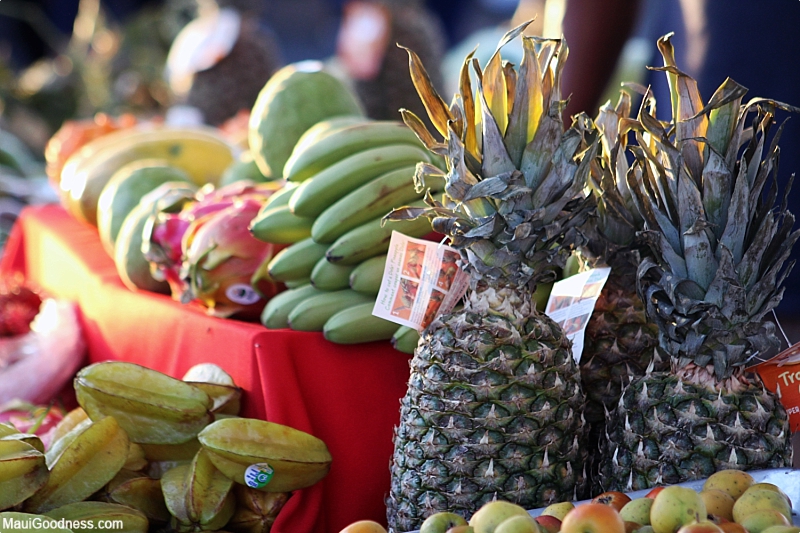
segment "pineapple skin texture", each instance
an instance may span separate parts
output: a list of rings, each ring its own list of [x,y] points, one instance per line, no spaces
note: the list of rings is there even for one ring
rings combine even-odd
[[[792,467],[791,433],[786,412],[776,395],[766,389],[760,381],[749,382],[744,389],[733,392],[685,381],[673,373],[653,372],[635,379],[624,391],[618,407],[607,420],[607,436],[600,473],[603,490],[633,491],[651,488],[660,484],[671,484],[704,478],[721,469],[745,470]]]
[[[395,450],[391,466],[392,486],[387,502],[388,525],[397,532],[418,529],[425,518],[438,511],[449,511],[467,517],[496,496],[529,509],[587,496],[585,426],[582,413],[585,398],[581,388],[578,368],[571,354],[570,343],[559,326],[545,315],[534,314],[520,320],[496,314],[478,313],[464,310],[441,316],[427,328],[412,360],[408,392],[401,402],[400,425],[395,430]]]

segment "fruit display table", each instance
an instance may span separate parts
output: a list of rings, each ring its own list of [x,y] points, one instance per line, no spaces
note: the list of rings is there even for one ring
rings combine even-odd
[[[242,416],[262,418],[307,432],[325,441],[333,457],[331,472],[321,483],[293,494],[272,530],[277,533],[335,533],[353,521],[367,519],[385,522],[384,497],[389,488],[389,464],[392,452],[392,432],[399,419],[399,400],[405,392],[409,372],[408,355],[396,351],[386,342],[346,346],[326,342],[321,334],[267,329],[259,324],[208,317],[200,307],[184,306],[165,295],[130,291],[121,283],[111,259],[103,250],[95,228],[80,223],[55,204],[25,208],[15,225],[0,263],[0,273],[19,271],[51,295],[78,303],[88,348],[88,361],[121,360],[138,363],[179,378],[193,365],[211,361],[225,369],[244,390]]]

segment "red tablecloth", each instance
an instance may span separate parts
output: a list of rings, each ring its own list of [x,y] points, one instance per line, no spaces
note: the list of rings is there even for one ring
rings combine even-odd
[[[333,457],[331,472],[321,483],[296,493],[281,513],[273,529],[277,533],[335,533],[351,522],[367,518],[385,523],[384,495],[388,492],[393,428],[399,420],[399,399],[404,394],[409,373],[408,356],[394,350],[387,342],[347,346],[326,342],[320,334],[266,329],[258,324],[208,317],[201,309],[184,306],[161,294],[128,291],[119,279],[113,263],[100,244],[96,229],[71,218],[60,206],[50,205],[25,208],[13,230],[0,263],[0,272],[19,271],[54,296],[78,302],[88,347],[88,361],[119,360],[132,361],[179,378],[193,364],[212,361],[223,367],[245,391],[242,416],[263,418],[308,432],[325,441]]]

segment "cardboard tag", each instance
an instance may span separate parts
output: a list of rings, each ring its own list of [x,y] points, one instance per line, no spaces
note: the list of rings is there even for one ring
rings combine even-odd
[[[609,266],[586,271],[557,282],[553,286],[545,311],[548,315],[562,327],[572,343],[572,353],[576,362],[580,362],[583,345],[585,329],[593,311],[594,307],[611,270]]]
[[[401,325],[409,326],[421,331],[439,315],[451,311],[467,290],[469,277],[456,265],[460,253],[451,247],[435,242],[408,237],[393,230],[381,285],[372,314]]]
[[[789,417],[790,427],[792,432],[800,431],[800,343],[796,343],[774,357],[747,369],[754,370],[758,373],[767,389],[777,394]]]
[[[342,20],[337,38],[337,54],[349,76],[356,80],[372,80],[378,75],[388,46],[391,30],[391,14],[387,7],[375,2],[359,1],[350,1],[344,5]]]

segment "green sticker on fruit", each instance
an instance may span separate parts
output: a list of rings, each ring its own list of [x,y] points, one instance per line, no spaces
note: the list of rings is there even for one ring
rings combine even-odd
[[[257,489],[265,487],[271,480],[274,474],[274,470],[266,463],[259,463],[248,466],[244,475],[245,484],[249,487]]]

